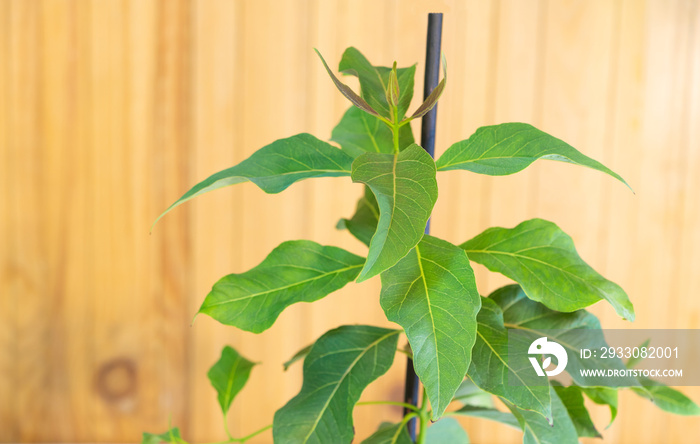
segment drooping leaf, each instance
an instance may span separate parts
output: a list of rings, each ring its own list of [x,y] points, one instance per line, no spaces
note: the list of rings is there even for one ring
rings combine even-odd
[[[391,73],[391,68],[387,67],[374,66],[355,47],[350,47],[344,52],[339,65],[339,71],[348,74],[357,76],[360,82],[361,90],[361,96],[376,110],[383,116],[391,120],[392,118],[386,98],[385,90]],[[404,117],[412,99],[414,86],[415,65],[407,68],[401,68],[397,69],[399,91],[400,91],[398,111],[400,121]]]
[[[453,400],[461,403],[465,406],[484,408],[494,408],[493,395],[481,389],[473,383],[472,379],[466,378],[460,385],[455,394]]]
[[[553,386],[558,396],[566,409],[579,437],[593,437],[602,438],[602,436],[597,430],[590,417],[589,413],[584,404],[584,399],[581,387],[575,386],[570,386],[566,387],[559,384],[553,380]]]
[[[143,433],[142,438],[141,444],[155,444],[168,443],[177,444],[186,443],[181,437],[180,432],[178,428],[173,428],[161,434]]]
[[[376,198],[380,211],[380,215],[376,231],[370,243],[367,260],[358,278],[358,282],[366,280],[393,266],[417,244],[423,236],[425,227],[437,198],[437,183],[435,175],[435,165],[431,157],[419,146],[414,144],[397,154],[364,153],[352,163],[352,180],[369,186]]]
[[[508,350],[508,334],[503,322],[503,314],[501,308],[489,298],[482,298],[482,306],[477,317],[478,326],[476,342],[472,350],[472,361],[469,368],[468,374],[477,386],[488,392],[499,396],[513,403],[521,408],[534,411],[551,421],[552,417],[552,409],[550,399],[550,392],[547,386],[529,386],[525,384],[523,375],[528,374],[533,370],[529,362],[525,365],[518,367],[512,366],[509,361]],[[519,380],[523,381],[523,385],[518,385],[508,382]]]
[[[246,359],[230,346],[226,346],[223,350],[220,359],[210,369],[208,373],[208,377],[212,386],[216,389],[218,396],[218,401],[222,411],[226,415],[233,400],[247,382],[252,368],[257,364]]]
[[[336,227],[339,229],[346,229],[356,238],[369,247],[372,238],[376,230],[380,214],[379,206],[375,197],[370,188],[365,185],[365,191],[363,196],[358,201],[355,213],[350,219],[341,219]]]
[[[283,363],[283,370],[286,371],[296,362],[304,359],[308,354],[312,348],[313,344],[311,344],[301,349],[294,355],[290,359]]]
[[[638,395],[648,399],[654,403],[657,407],[664,411],[678,415],[693,416],[700,415],[700,408],[696,403],[679,391],[665,385],[657,381],[646,378],[639,378],[643,387],[633,387],[632,390]]]
[[[414,113],[411,117],[411,119],[419,118],[426,114],[435,107],[440,97],[443,92],[446,85],[447,70],[445,57],[443,53],[442,59],[443,69],[443,78],[419,107]]]
[[[489,420],[501,423],[520,430],[521,428],[520,424],[512,413],[500,411],[492,407],[480,407],[467,405],[452,413],[461,415],[475,417]]]
[[[592,314],[584,310],[567,313],[558,312],[528,298],[518,284],[503,287],[494,291],[489,297],[502,308],[504,324],[508,329],[517,330],[526,338],[525,343],[529,343],[540,337],[545,336],[563,346],[567,353],[568,359],[566,370],[577,384],[588,386],[598,386],[615,385],[624,387],[638,385],[637,379],[630,377],[620,377],[613,380],[591,374],[584,375],[581,370],[610,370],[625,371],[625,366],[621,359],[614,357],[605,358],[600,354],[586,358],[581,358],[580,349],[599,350],[604,347],[608,347],[599,320]],[[524,354],[521,359],[529,359]]]
[[[604,278],[582,260],[577,253],[571,238],[552,222],[540,219],[530,219],[511,229],[496,227],[490,228],[460,246],[465,249],[471,260],[486,266],[489,270],[498,272],[518,282],[529,298],[542,303],[551,309],[562,312],[571,312],[588,306],[603,299],[609,302],[620,316],[630,321],[634,321],[634,309],[625,292],[616,284]]]
[[[618,408],[618,391],[616,388],[606,387],[581,387],[582,392],[595,403],[601,405],[606,405],[609,407],[611,414],[611,418],[607,428],[612,424],[616,417]]]
[[[517,407],[508,401],[504,401],[506,405],[511,411],[520,424],[524,433],[523,440],[523,444],[578,444],[578,437],[575,427],[571,420],[565,407],[552,387],[550,390],[553,420],[550,425],[542,416],[530,411],[524,410]]]
[[[228,275],[217,282],[205,299],[199,311],[212,317],[223,324],[235,326],[243,330],[259,333],[270,327],[282,311],[290,305],[299,302],[313,302],[341,288],[356,277],[365,260],[338,247],[320,245],[311,241],[301,240],[284,242],[272,251],[259,265],[244,273]]]
[[[413,443],[408,433],[406,425],[403,423],[382,423],[376,432],[366,439],[361,442],[361,444],[411,444]]]
[[[458,421],[453,418],[443,418],[432,425],[428,427],[425,438],[425,444],[469,444],[470,440],[466,432],[459,423]]]
[[[338,143],[343,151],[354,158],[366,152],[374,152],[390,154],[394,151],[392,130],[379,119],[352,106],[346,112],[337,126],[333,129],[331,140]],[[399,131],[399,148],[403,149],[415,142],[410,125],[403,125]]]
[[[505,123],[497,125],[481,127],[468,139],[456,143],[449,147],[437,161],[438,169],[442,171],[453,170],[466,170],[481,174],[496,176],[507,175],[519,172],[538,159],[549,159],[581,165],[603,172],[617,179],[629,187],[622,177],[595,160],[584,155],[568,144],[526,123]]]
[[[311,443],[315,444],[336,443],[351,443],[354,434],[353,430],[352,411],[365,387],[388,370],[394,358],[399,331],[375,327],[354,325],[340,327],[326,333],[317,340],[304,362],[304,377],[301,392],[275,413],[273,424],[274,443],[282,444]]]
[[[249,181],[254,183],[267,193],[279,193],[295,182],[308,178],[350,176],[353,158],[341,150],[306,133],[302,133],[288,138],[278,140],[258,150],[245,160],[237,165],[217,173],[196,185],[176,201],[155,220],[154,224],[172,209],[187,201],[207,192],[228,186]]]
[[[318,50],[315,49],[325,68],[338,90],[354,105],[360,109],[370,114],[378,116],[380,114],[361,97],[356,94],[352,89],[339,80],[328,66],[325,60]]]
[[[435,237],[425,235],[415,248],[395,265],[381,274],[382,286],[380,302],[389,320],[397,323],[403,327],[413,351],[413,360],[415,371],[424,385],[433,410],[433,419],[439,418],[448,406],[464,378],[471,361],[471,351],[476,335],[476,318],[481,303],[467,255],[458,247]]]

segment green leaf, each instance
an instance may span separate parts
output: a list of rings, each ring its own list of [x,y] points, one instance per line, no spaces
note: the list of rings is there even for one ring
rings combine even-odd
[[[575,386],[571,386],[565,387],[553,381],[554,388],[561,401],[564,405],[575,428],[579,437],[593,437],[602,438],[602,436],[597,430],[590,417],[589,413],[584,404],[584,399],[581,387]]]
[[[295,182],[308,178],[350,176],[353,158],[341,150],[306,133],[302,133],[288,138],[278,140],[260,149],[239,164],[215,174],[196,185],[181,197],[156,219],[155,223],[172,209],[187,201],[207,192],[228,186],[250,181],[267,193],[279,193]]]
[[[361,444],[412,444],[413,442],[408,434],[406,424],[402,422],[400,423],[385,423],[381,424],[377,431],[369,437],[361,442]]]
[[[456,143],[446,150],[437,162],[438,169],[442,171],[453,170],[466,170],[477,173],[495,176],[507,175],[519,172],[540,158],[571,163],[588,167],[605,173],[617,179],[629,187],[627,183],[617,174],[600,163],[584,155],[568,144],[526,123],[506,123],[498,125],[481,127],[468,139]]]
[[[664,411],[678,415],[693,416],[700,415],[700,407],[689,398],[682,393],[657,381],[645,378],[640,378],[643,388],[639,387],[631,387],[632,391],[642,397],[649,399],[659,408]]]
[[[640,353],[640,355],[636,357],[632,356],[627,360],[626,367],[632,369],[633,368],[641,362],[644,358],[642,358]],[[650,343],[650,339],[646,339],[638,348],[641,349],[646,348],[648,347]]]
[[[386,98],[386,87],[389,83],[389,79],[392,69],[388,67],[374,67],[355,47],[350,47],[344,52],[339,65],[339,71],[356,76],[360,82],[362,96],[373,109],[377,110],[379,114],[391,120],[392,118]],[[407,68],[401,68],[397,70],[398,78],[398,85],[400,92],[398,111],[400,120],[404,117],[412,99],[414,86],[415,65]]]
[[[297,302],[313,302],[341,288],[356,277],[365,260],[338,247],[320,245],[312,241],[300,240],[283,242],[269,254],[262,263],[247,272],[228,275],[217,282],[205,299],[199,311],[212,317],[223,324],[235,326],[243,330],[259,333],[270,327],[285,308]]]
[[[529,298],[542,303],[551,309],[562,312],[571,312],[588,306],[603,299],[609,302],[620,316],[630,321],[634,320],[634,309],[625,292],[616,284],[604,278],[582,260],[577,253],[571,238],[552,222],[540,219],[534,219],[523,222],[512,229],[497,227],[490,228],[462,245],[471,260],[486,266],[489,270],[501,273],[519,283]]]
[[[460,385],[455,394],[453,400],[461,403],[466,406],[484,408],[494,408],[493,397],[490,393],[484,391],[477,386],[467,377]]]
[[[414,144],[397,154],[364,153],[352,163],[352,180],[369,186],[376,198],[380,211],[380,215],[376,231],[370,243],[367,261],[358,278],[358,282],[366,280],[393,266],[417,244],[423,236],[425,227],[438,196],[435,165],[430,155],[418,145]]]
[[[621,359],[616,357],[604,358],[598,355],[588,358],[581,358],[580,349],[593,349],[598,350],[604,347],[608,348],[599,320],[592,314],[584,310],[580,310],[570,313],[563,313],[551,310],[542,304],[529,299],[518,285],[509,285],[496,290],[488,297],[502,307],[504,324],[507,328],[519,330],[525,336],[530,337],[527,344],[542,336],[546,336],[563,346],[568,356],[567,371],[577,384],[588,386],[609,385],[613,381],[595,376],[583,376],[580,370],[587,369],[614,370],[625,371],[625,366]],[[634,377],[616,379],[615,383],[624,386],[639,385]],[[527,355],[518,358],[527,359]]]
[[[419,118],[428,113],[437,103],[440,97],[443,92],[446,85],[446,78],[447,74],[446,61],[443,53],[442,59],[443,69],[443,78],[436,87],[432,90],[430,94],[414,113],[411,117],[413,119]]]
[[[274,442],[279,444],[296,443],[312,443],[316,444],[335,443],[351,443],[354,434],[352,416],[352,411],[362,392],[369,384],[388,370],[392,364],[400,331],[368,326],[355,326],[341,326],[324,334],[314,345],[304,362],[304,377],[301,392],[275,413],[273,424]]]
[[[618,392],[616,388],[604,387],[580,387],[583,393],[596,404],[609,406],[611,414],[611,418],[607,428],[612,424],[616,417],[618,409]]]
[[[364,112],[352,106],[346,112],[337,126],[333,129],[331,140],[338,143],[343,151],[354,158],[366,152],[374,152],[392,154],[394,149],[393,144],[393,135],[391,129],[379,119]],[[399,132],[399,148],[403,149],[415,142],[410,125],[403,125]]]
[[[516,385],[508,381],[518,379],[523,380],[523,376],[532,372],[532,367],[526,359],[526,365],[516,367],[509,364],[508,349],[508,334],[503,322],[503,314],[501,308],[489,298],[482,298],[482,306],[477,318],[478,325],[476,342],[472,350],[472,361],[469,368],[468,374],[477,386],[486,391],[501,397],[524,409],[534,411],[551,421],[552,413],[549,388],[545,386]]]
[[[521,427],[518,421],[512,413],[500,411],[494,408],[467,405],[452,413],[461,415],[475,417],[489,420],[501,423],[520,430]]]
[[[521,409],[506,401],[505,404],[511,411],[521,425],[524,432],[523,444],[578,444],[578,436],[574,425],[571,420],[565,407],[552,387],[550,392],[552,407],[553,423],[549,424],[543,417],[535,413]]]
[[[370,188],[365,185],[365,191],[363,196],[358,201],[355,213],[351,219],[341,219],[336,227],[339,229],[346,229],[356,238],[369,247],[372,238],[376,231],[377,226],[380,214],[379,206],[375,197]]]
[[[351,88],[341,82],[334,74],[328,66],[325,60],[318,50],[314,48],[314,49],[321,60],[328,74],[339,91],[353,104],[360,109],[370,114],[378,116],[380,114],[361,97],[356,94]]]
[[[312,344],[305,347],[300,350],[293,356],[287,361],[283,363],[283,370],[286,371],[295,363],[300,360],[304,359],[309,353],[313,345]]]
[[[425,387],[433,410],[433,419],[439,418],[448,406],[464,378],[471,361],[471,351],[476,335],[476,318],[481,303],[468,257],[459,247],[426,234],[418,245],[394,266],[381,275],[382,287],[380,302],[389,320],[397,323],[404,328],[413,352],[413,361],[416,373]]]
[[[179,428],[173,428],[163,433],[158,435],[144,432],[142,436],[142,440],[141,444],[152,444],[171,443],[175,444],[182,443],[186,442],[181,438]]]
[[[453,418],[443,418],[435,423],[427,429],[425,440],[425,444],[469,444],[470,440],[466,432],[459,423],[458,421]]]
[[[212,385],[216,390],[218,394],[218,401],[224,416],[227,413],[233,400],[247,382],[252,368],[257,364],[246,359],[230,346],[226,346],[222,351],[221,358],[210,369],[208,373],[208,377]]]

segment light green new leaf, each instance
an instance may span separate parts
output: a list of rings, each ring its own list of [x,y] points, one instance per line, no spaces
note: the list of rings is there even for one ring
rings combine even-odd
[[[657,381],[645,378],[639,378],[643,387],[633,387],[632,390],[639,396],[649,399],[659,408],[664,411],[678,415],[693,416],[700,415],[700,407],[689,398],[682,393]]]
[[[535,413],[521,409],[506,401],[504,401],[506,405],[517,419],[521,426],[524,433],[523,440],[524,444],[578,444],[578,437],[575,426],[572,422],[564,405],[553,388],[550,388],[551,401],[553,418],[553,423],[549,424],[543,417]]]
[[[405,422],[395,424],[391,423],[385,423],[381,424],[377,431],[369,437],[361,442],[361,444],[411,444],[414,442],[410,439]]]
[[[438,169],[442,171],[451,170],[466,170],[481,174],[496,176],[507,175],[519,172],[538,159],[549,159],[581,165],[603,172],[617,179],[629,187],[622,177],[595,160],[584,155],[568,144],[526,123],[505,123],[480,128],[468,139],[453,144],[437,161]]]
[[[394,149],[392,132],[390,128],[376,117],[368,114],[352,106],[346,112],[337,126],[333,129],[331,140],[338,143],[343,151],[354,158],[366,152],[374,152],[392,154]],[[403,125],[399,132],[399,148],[403,149],[415,142],[410,125]]]
[[[381,274],[382,287],[380,302],[389,320],[397,323],[404,328],[413,353],[413,361],[416,373],[425,387],[433,412],[433,419],[439,418],[448,406],[464,378],[471,360],[471,350],[475,341],[477,325],[476,319],[481,303],[468,257],[459,247],[426,234],[418,245],[393,267]]]
[[[397,154],[364,153],[352,163],[352,180],[369,186],[376,198],[380,211],[380,215],[376,231],[370,243],[367,260],[358,278],[358,282],[366,280],[393,266],[417,244],[423,236],[425,228],[438,194],[435,165],[433,159],[419,146],[414,144]]]
[[[551,421],[552,415],[552,409],[550,399],[550,392],[547,386],[529,386],[525,384],[523,375],[529,375],[533,370],[531,364],[525,359],[526,365],[514,366],[509,362],[508,349],[508,334],[503,322],[503,314],[500,307],[488,298],[482,298],[482,306],[477,318],[478,325],[476,342],[472,350],[472,361],[469,368],[468,374],[477,386],[486,391],[501,397],[524,409],[534,411]],[[517,385],[510,381],[521,380],[523,385]]]
[[[604,278],[582,260],[576,251],[572,239],[552,222],[540,219],[534,219],[523,222],[512,229],[497,227],[490,228],[462,245],[471,260],[486,266],[489,270],[501,273],[519,283],[529,298],[542,303],[553,310],[564,312],[571,312],[588,306],[603,299],[609,302],[620,316],[630,321],[634,321],[634,309],[625,292],[616,284]]]
[[[581,370],[610,370],[625,371],[625,366],[621,359],[614,357],[604,358],[598,355],[585,359],[580,356],[580,349],[599,349],[608,347],[599,320],[592,314],[582,309],[571,313],[563,313],[552,310],[543,305],[528,298],[518,284],[503,287],[494,291],[489,297],[502,308],[504,324],[507,328],[518,330],[525,337],[530,337],[528,344],[541,336],[546,336],[563,346],[568,356],[567,371],[577,384],[588,386],[605,386],[613,383],[610,379],[592,375],[584,376]],[[620,377],[613,381],[617,385],[626,387],[638,385],[637,379],[630,377],[626,378]]]
[[[308,178],[349,176],[353,159],[341,150],[305,132],[288,138],[278,140],[258,150],[245,160],[237,165],[217,173],[196,185],[181,197],[159,216],[155,223],[167,213],[179,205],[204,193],[228,186],[249,181],[254,183],[264,191],[272,194],[281,192],[295,182]]]
[[[361,95],[368,103],[374,109],[380,114],[391,120],[392,118],[386,98],[385,89],[389,82],[391,68],[374,66],[354,47],[350,47],[344,52],[339,65],[339,71],[359,77],[361,89]],[[400,95],[398,107],[400,121],[404,117],[412,99],[414,86],[415,65],[407,68],[401,68],[397,70]]]
[[[492,407],[480,407],[467,405],[452,413],[461,415],[475,417],[489,420],[501,423],[520,430],[521,427],[518,421],[512,413],[500,411]]]
[[[369,247],[372,238],[376,230],[380,214],[379,206],[375,197],[370,188],[366,186],[364,194],[358,201],[355,213],[350,219],[341,219],[335,228],[342,229],[346,229],[356,238]]]
[[[161,434],[157,435],[158,434],[145,433],[145,431],[142,435],[142,440],[141,444],[159,444],[163,443],[178,444],[186,443],[181,437],[180,432],[178,428],[173,428]]]
[[[616,417],[618,409],[618,391],[616,388],[606,387],[581,387],[582,392],[595,403],[601,405],[606,405],[609,407],[611,414],[611,418],[607,428],[612,424]]]
[[[312,344],[305,347],[300,350],[287,361],[283,363],[283,370],[286,371],[296,362],[304,359],[309,353],[313,345]]]
[[[453,418],[443,418],[432,425],[428,427],[425,438],[425,444],[469,444],[470,440],[466,432],[459,423],[458,421]]]
[[[368,326],[341,326],[326,333],[317,340],[304,362],[304,371],[303,384],[301,392],[275,413],[273,424],[274,442],[280,444],[303,444],[350,443],[354,437],[352,411],[366,386],[387,371],[392,364],[400,331]]]
[[[217,282],[205,299],[199,311],[212,317],[223,324],[235,326],[243,330],[259,333],[270,327],[285,308],[297,302],[313,302],[341,288],[349,282],[355,279],[365,260],[338,247],[320,245],[312,241],[300,240],[283,242],[269,254],[262,263],[247,272],[228,275]]]
[[[455,394],[453,400],[461,403],[465,406],[484,408],[494,408],[493,396],[489,393],[484,391],[477,386],[467,377],[460,385]]]
[[[589,413],[584,404],[584,399],[581,387],[575,386],[564,387],[556,381],[552,381],[555,390],[562,403],[563,403],[576,430],[579,437],[593,437],[602,438],[602,436],[597,430],[590,417]]]
[[[240,391],[246,383],[252,369],[257,364],[246,359],[230,346],[226,346],[222,351],[221,358],[210,369],[207,375],[212,385],[216,390],[218,394],[218,399],[222,412],[226,415],[234,398]]]

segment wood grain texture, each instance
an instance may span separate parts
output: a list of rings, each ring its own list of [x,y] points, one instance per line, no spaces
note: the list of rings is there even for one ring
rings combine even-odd
[[[378,304],[379,280],[350,286],[316,303],[290,306],[267,333],[256,335],[220,326],[206,316],[191,320],[212,284],[223,275],[250,269],[282,240],[309,239],[363,253],[363,246],[334,227],[338,218],[351,215],[361,188],[341,178],[316,179],[294,185],[280,195],[266,195],[250,183],[219,191],[182,206],[162,220],[149,236],[149,225],[161,211],[197,181],[244,158],[275,139],[306,131],[326,139],[348,105],[331,84],[311,48],[316,47],[336,66],[345,46],[357,46],[373,63],[418,63],[416,85],[422,85],[426,12],[445,12],[443,48],[448,60],[449,81],[438,111],[438,155],[452,142],[466,138],[479,126],[507,121],[525,121],[557,135],[618,172],[632,184],[636,196],[603,174],[544,160],[513,176],[493,178],[452,171],[439,176],[440,194],[433,218],[433,233],[458,244],[491,225],[510,226],[533,216],[551,219],[573,236],[581,256],[627,290],[638,312],[634,328],[700,328],[700,214],[700,5],[696,0],[416,1],[402,6],[397,0],[203,0],[2,0],[0,4],[0,302],[0,442],[136,442],[142,431],[163,432],[171,419],[194,442],[224,439],[215,395],[204,375],[228,343],[249,359],[260,362],[229,414],[229,428],[238,436],[269,424],[274,412],[300,390],[301,365],[282,373],[280,364],[331,327],[358,322],[389,326]],[[624,395],[617,423],[603,433],[607,441],[619,443],[681,443],[700,433],[700,420],[661,413],[644,399]],[[404,363],[400,355],[394,368],[372,385],[363,399],[401,398]],[[464,420],[475,443],[516,443],[520,434],[477,420]],[[367,436],[381,421],[398,419],[397,409],[363,405],[354,412],[358,435]],[[484,294],[506,281],[476,266],[479,288]],[[608,307],[601,303],[592,309],[608,327],[627,327]],[[604,425],[608,412],[594,405],[594,419]],[[698,401],[700,390],[688,387],[685,391]],[[270,443],[270,432],[250,442]]]

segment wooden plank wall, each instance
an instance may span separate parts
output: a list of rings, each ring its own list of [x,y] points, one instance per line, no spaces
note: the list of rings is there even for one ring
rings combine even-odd
[[[165,207],[198,180],[239,161],[270,141],[304,131],[326,138],[348,104],[333,87],[312,51],[317,46],[334,66],[345,47],[355,45],[376,63],[419,63],[417,82],[422,83],[426,11],[445,11],[444,48],[449,64],[449,84],[439,107],[438,154],[452,141],[465,139],[480,125],[509,121],[528,121],[566,140],[619,172],[633,185],[636,195],[600,173],[554,162],[542,162],[517,175],[495,179],[454,171],[440,176],[440,196],[433,219],[434,234],[459,243],[490,225],[511,226],[533,216],[553,220],[573,237],[583,258],[627,290],[638,309],[634,328],[700,328],[700,62],[700,3],[696,0],[568,0],[416,1],[399,5],[399,1],[241,0],[0,0],[0,442],[135,442],[143,430],[161,432],[170,420],[195,442],[224,438],[214,394],[204,376],[225,343],[235,346],[247,357],[261,362],[230,414],[230,428],[241,435],[270,423],[273,412],[300,389],[300,366],[282,374],[280,364],[301,347],[339,323],[387,324],[377,303],[378,281],[353,285],[314,305],[300,304],[287,310],[272,329],[258,336],[219,326],[206,316],[190,322],[209,287],[222,275],[251,268],[283,240],[305,238],[362,252],[360,244],[333,229],[338,217],[351,215],[360,188],[338,178],[307,181],[271,197],[249,184],[211,194],[174,211],[149,235],[150,224]],[[680,443],[700,434],[700,420],[661,413],[645,400],[624,395],[618,421],[604,434],[608,443]],[[516,443],[520,434],[477,421],[466,421],[474,443]],[[366,400],[401,396],[402,362],[372,386]],[[392,408],[360,407],[356,411],[357,431],[362,435],[398,413]],[[593,307],[608,327],[626,327],[608,305]],[[506,281],[477,267],[480,288],[484,293]],[[601,427],[608,420],[605,409],[593,408]],[[271,442],[269,432],[253,442]],[[700,401],[697,387],[686,391]]]

